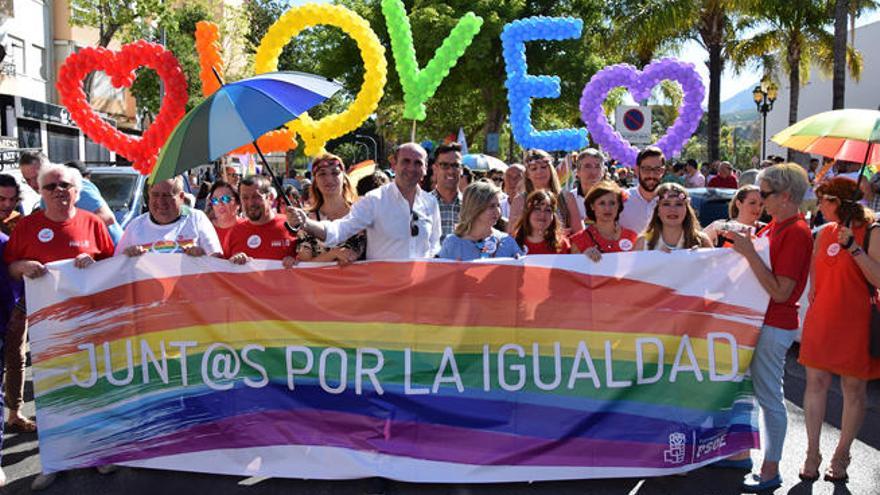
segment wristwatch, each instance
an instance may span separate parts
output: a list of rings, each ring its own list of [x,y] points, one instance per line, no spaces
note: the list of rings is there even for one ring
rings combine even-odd
[[[850,252],[853,257],[857,257],[861,255],[863,252],[863,250],[858,246],[855,247],[857,248],[850,250]]]

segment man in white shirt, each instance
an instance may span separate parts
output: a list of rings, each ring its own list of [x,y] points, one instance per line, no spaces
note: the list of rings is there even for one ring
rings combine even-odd
[[[298,208],[287,208],[288,223],[301,227],[330,246],[340,244],[361,230],[367,230],[367,260],[433,258],[440,251],[441,219],[436,197],[421,189],[419,185],[427,170],[427,153],[418,143],[407,143],[400,146],[395,154],[394,167],[395,174],[394,181],[370,192],[353,205],[348,215],[336,221],[317,221],[309,219],[305,211]]]
[[[116,247],[115,255],[125,254],[130,257],[142,255],[147,252],[174,253],[184,253],[192,256],[213,255],[222,255],[221,245],[215,230],[205,212],[184,206],[183,178],[179,177],[155,183],[151,186],[148,193],[149,211],[135,218],[129,223]]]
[[[666,170],[664,153],[657,146],[648,146],[638,154],[636,162],[636,173],[638,180],[638,185],[626,190],[628,196],[625,201],[623,210],[620,215],[619,223],[622,228],[630,229],[638,233],[643,232],[649,223],[657,203],[656,190]]]

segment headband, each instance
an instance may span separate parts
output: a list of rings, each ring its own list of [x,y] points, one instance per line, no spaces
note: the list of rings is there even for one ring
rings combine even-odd
[[[669,199],[673,199],[686,200],[688,196],[683,192],[678,191],[671,189],[662,195],[661,195],[660,199],[665,200]]]

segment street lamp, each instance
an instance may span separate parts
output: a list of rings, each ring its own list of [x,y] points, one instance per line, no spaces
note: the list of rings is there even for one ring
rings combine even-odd
[[[374,156],[373,158],[378,165],[379,162],[377,141],[373,137],[365,135],[357,134],[355,136],[356,139],[363,139],[371,141],[373,148]],[[368,154],[369,156],[369,151]]]
[[[753,89],[753,98],[756,104],[757,110],[762,116],[763,121],[762,142],[762,160],[766,159],[766,139],[767,115],[772,109],[778,94],[778,87],[772,82],[764,82]]]

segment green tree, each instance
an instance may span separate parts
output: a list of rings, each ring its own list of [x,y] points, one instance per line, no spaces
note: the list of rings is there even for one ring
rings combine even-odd
[[[70,0],[70,21],[72,25],[95,28],[98,32],[98,46],[106,47],[121,34],[123,36],[142,31],[146,25],[152,21],[161,21],[167,11],[163,0],[140,0],[133,2],[126,0]],[[90,73],[85,79],[84,86],[87,97],[91,98],[92,84],[94,73]]]
[[[743,22],[751,25],[757,30],[752,36],[737,43],[732,57],[739,68],[754,61],[763,66],[765,77],[775,78],[780,70],[788,76],[788,85],[790,89],[789,124],[794,124],[798,119],[799,90],[808,81],[811,65],[815,64],[826,74],[830,72],[833,64],[834,36],[824,29],[828,22],[827,6],[813,0],[742,0],[746,16]],[[857,79],[861,74],[862,60],[860,54],[851,45],[847,50],[847,64],[852,75]],[[793,150],[789,150],[787,159],[792,160],[794,156]]]
[[[678,45],[686,40],[694,40],[707,50],[709,56],[706,62],[709,72],[708,131],[708,157],[714,161],[719,155],[720,111],[720,85],[726,59],[735,43],[734,19],[739,11],[741,0],[622,0],[611,4],[615,10],[614,21],[616,28],[615,44],[620,46],[641,65],[645,65],[661,50]]]
[[[832,105],[832,109],[842,109],[845,105],[845,98],[847,43],[847,22],[848,20],[852,34],[851,46],[855,44],[855,21],[863,12],[877,8],[878,4],[875,0],[830,0],[833,11],[834,27]]]

